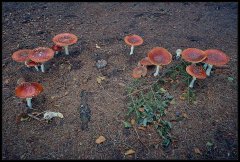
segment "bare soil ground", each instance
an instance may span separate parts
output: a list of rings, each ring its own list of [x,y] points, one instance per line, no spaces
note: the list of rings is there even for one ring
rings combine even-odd
[[[210,2],[192,3],[185,2],[163,3],[121,3],[117,2],[107,3],[84,3],[80,2],[72,3],[29,3],[4,2],[2,10],[2,135],[2,159],[238,159],[238,112],[237,105],[238,101],[237,58],[237,16],[238,4],[231,2],[214,3]],[[134,130],[124,128],[123,121],[126,116],[128,99],[126,95],[126,87],[134,80],[131,76],[132,70],[140,59],[146,56],[148,51],[157,46],[164,47],[174,55],[178,48],[185,49],[191,47],[205,50],[210,48],[219,49],[227,53],[230,57],[229,68],[223,69],[215,69],[212,75],[204,80],[197,80],[195,85],[196,95],[196,104],[190,104],[185,100],[178,98],[182,93],[181,87],[174,88],[170,85],[167,89],[175,98],[177,104],[168,106],[167,118],[175,117],[176,111],[187,114],[188,118],[173,123],[171,134],[175,137],[175,141],[166,149],[160,147],[161,139],[150,125],[145,131],[138,129],[138,134],[144,145],[140,142]],[[12,60],[10,55],[19,49],[32,49],[40,46],[49,47],[53,46],[52,38],[56,35],[65,32],[69,32],[77,35],[79,39],[77,43],[68,47],[71,55],[67,56],[62,52],[47,63],[45,73],[38,72]],[[15,90],[17,80],[22,77],[29,81],[39,82],[44,86],[44,92],[32,100],[34,109],[39,112],[47,110],[60,112],[64,115],[64,119],[54,118],[51,123],[41,122],[34,120],[17,123],[15,119],[27,102],[15,96]],[[79,110],[81,103],[80,93],[84,90],[87,92],[88,104],[91,111],[91,119],[86,130],[82,130]],[[134,55],[129,56],[130,48],[124,43],[123,38],[129,34],[138,34],[144,39],[144,43],[135,49]],[[98,59],[105,59],[108,63],[106,67],[98,69],[95,64]],[[96,144],[95,140],[101,135],[107,139],[103,144]],[[99,76],[106,76],[105,80],[99,85],[95,79]],[[124,154],[128,149],[133,149],[136,154],[128,155]],[[209,150],[206,145],[207,141],[213,143],[213,147]],[[146,76],[153,79],[153,75],[149,72]],[[227,77],[233,77],[234,81],[229,81]],[[167,65],[163,70],[169,69]],[[101,47],[96,49],[96,44]]]

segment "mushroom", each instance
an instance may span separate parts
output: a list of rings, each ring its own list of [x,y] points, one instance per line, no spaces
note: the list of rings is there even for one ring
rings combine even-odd
[[[178,60],[181,56],[182,50],[181,49],[177,49],[176,52],[176,60]]]
[[[57,45],[53,45],[51,48],[55,51],[55,54],[59,54],[57,53],[62,50],[62,47]]]
[[[150,51],[148,54],[149,61],[153,64],[156,65],[156,72],[154,73],[154,77],[155,76],[159,75],[159,70],[161,65],[168,65],[172,60],[172,55],[169,51],[164,48],[160,47],[156,47],[151,50]]]
[[[43,89],[42,85],[36,82],[28,83],[30,82],[24,82],[22,83],[16,87],[15,92],[17,97],[21,98],[26,99],[27,103],[27,106],[31,109],[32,109],[32,105],[31,100],[34,96],[35,97],[43,91]]]
[[[143,76],[143,77],[146,76],[147,72],[147,68],[144,66],[137,66],[137,67],[133,69],[132,77],[135,78],[139,78]]]
[[[197,78],[200,79],[205,79],[206,77],[206,73],[202,67],[203,66],[198,66],[194,64],[190,64],[192,65],[188,65],[186,68],[186,72],[190,75],[192,76],[192,80],[189,85],[190,88],[193,88],[194,83]]]
[[[203,51],[199,49],[195,48],[188,48],[184,50],[183,50],[181,54],[183,59],[188,62],[191,62],[193,64],[201,62],[207,57],[207,54]]]
[[[23,50],[19,50],[13,53],[12,55],[12,59],[17,62],[24,62],[27,67],[32,67],[31,65],[29,66],[30,59],[29,58],[29,54],[33,51],[29,49],[21,49]],[[37,71],[39,71],[38,68],[38,66],[36,65],[33,66],[35,67]]]
[[[56,35],[52,40],[55,44],[61,47],[64,47],[65,51],[65,54],[68,55],[69,55],[69,53],[68,46],[76,43],[78,39],[76,35],[69,33],[63,33]]]
[[[141,65],[145,66],[149,66],[153,65],[149,60],[149,59],[150,58],[146,57],[142,59],[141,59],[138,64],[140,66]]]
[[[44,63],[53,58],[54,54],[54,52],[51,48],[43,47],[40,47],[33,49],[31,53],[29,54],[29,58],[33,61],[39,63],[41,63],[41,71],[44,72],[45,72],[44,65]]]
[[[135,35],[129,35],[124,38],[125,43],[131,46],[130,56],[131,55],[133,54],[134,46],[138,46],[142,44],[143,43],[143,39],[139,36],[134,34]]]
[[[207,56],[206,59],[202,61],[205,63],[204,66],[205,70],[208,65],[208,67],[206,71],[207,76],[210,76],[211,68],[212,70],[213,65],[216,66],[220,66],[220,67],[228,63],[230,59],[229,56],[226,55],[223,51],[215,49],[209,49],[204,52],[208,55]]]
[[[33,61],[29,59],[30,60],[25,61],[25,65],[28,67],[35,67],[36,70],[39,71],[38,67],[39,65],[39,63]]]

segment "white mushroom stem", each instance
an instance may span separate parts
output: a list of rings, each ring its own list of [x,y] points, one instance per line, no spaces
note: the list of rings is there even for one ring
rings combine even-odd
[[[69,53],[68,46],[64,46],[66,56],[67,55],[69,55]]]
[[[182,50],[181,49],[177,49],[176,52],[176,59],[178,60],[181,56]]]
[[[27,104],[27,106],[31,109],[32,109],[32,105],[31,100],[33,98],[26,98]]]
[[[131,56],[133,54],[134,46],[132,44],[130,54]]]
[[[196,79],[196,77],[192,77],[192,80],[189,85],[190,88],[193,88],[194,83]]]
[[[37,71],[39,71],[37,64],[36,66],[34,66]]]
[[[45,72],[44,64],[42,62],[41,67],[41,71],[44,72]]]
[[[208,64],[206,62],[203,66],[203,69],[206,70],[208,66]]]
[[[158,65],[156,65],[156,72],[154,73],[154,77],[155,76],[159,75],[160,66]]]
[[[213,65],[208,64],[208,67],[206,71],[206,75],[209,76],[210,76],[211,68],[212,70]]]

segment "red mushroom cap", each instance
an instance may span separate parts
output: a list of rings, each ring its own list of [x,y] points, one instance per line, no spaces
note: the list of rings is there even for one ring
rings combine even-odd
[[[39,63],[45,62],[53,58],[54,56],[54,52],[51,48],[43,47],[39,47],[34,49],[33,49],[31,53],[29,55],[29,59],[30,59],[35,62],[41,62]]]
[[[139,66],[133,69],[132,77],[135,78],[140,78],[141,76],[145,76],[147,73],[147,68],[144,66]]]
[[[16,87],[15,92],[17,97],[22,98],[31,98],[36,96],[43,91],[43,89],[42,85],[36,82],[28,83],[30,82],[25,82],[21,84]]]
[[[137,35],[129,35],[124,38],[125,43],[131,46],[138,46],[142,44],[143,43],[143,39],[139,36]]]
[[[205,79],[207,76],[205,71],[202,66],[198,66],[193,64],[192,65],[188,65],[186,68],[187,73],[194,77],[198,78],[199,79]]]
[[[147,66],[153,65],[149,60],[149,59],[150,58],[146,57],[144,58],[140,61],[141,66],[142,65]]]
[[[63,33],[56,35],[52,40],[55,44],[62,47],[62,46],[66,46],[71,45],[76,43],[78,39],[76,35],[69,33]]]
[[[188,48],[184,50],[183,50],[181,54],[183,59],[186,61],[193,63],[195,63],[202,62],[207,56],[207,54],[203,51],[199,49],[195,48]]]
[[[40,64],[31,60],[27,60],[29,61],[26,61],[26,65],[29,67],[38,66]]]
[[[205,52],[207,55],[206,59],[202,61],[205,63],[217,66],[221,66],[226,64],[228,63],[230,59],[229,56],[228,56],[222,51],[215,49],[208,49],[210,50],[206,50]]]
[[[51,48],[55,51],[61,51],[62,49],[62,47],[57,45],[53,45]]]
[[[172,60],[172,55],[169,51],[164,48],[160,47],[156,47],[154,48],[148,53],[148,57],[150,62],[155,65],[165,65],[169,64]]]
[[[19,50],[13,53],[12,55],[12,59],[18,62],[24,62],[28,60],[29,58],[29,52],[30,54],[32,50],[28,49],[21,49],[23,50]]]

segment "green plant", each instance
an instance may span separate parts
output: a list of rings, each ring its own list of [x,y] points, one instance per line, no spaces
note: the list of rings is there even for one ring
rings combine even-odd
[[[171,140],[170,131],[172,127],[170,122],[163,119],[164,114],[165,116],[165,111],[168,106],[170,102],[173,98],[165,89],[161,87],[161,85],[158,81],[151,85],[146,88],[140,88],[140,90],[139,91],[139,87],[143,87],[147,80],[143,80],[139,79],[138,81],[134,80],[127,89],[128,90],[129,98],[127,117],[129,118],[134,116],[136,120],[138,126],[142,126],[144,127],[148,125],[153,125],[159,135],[163,138],[162,145],[162,146],[167,147],[171,142]],[[124,122],[125,127],[130,127],[130,123],[128,122]]]

